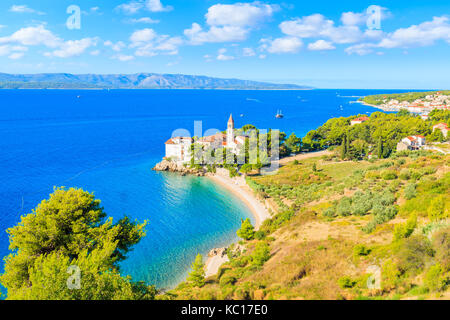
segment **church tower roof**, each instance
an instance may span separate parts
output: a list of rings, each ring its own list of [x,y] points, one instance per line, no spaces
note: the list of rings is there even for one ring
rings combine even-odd
[[[233,124],[234,126],[234,120],[232,116],[232,114],[230,114],[230,117],[228,121],[228,124]]]

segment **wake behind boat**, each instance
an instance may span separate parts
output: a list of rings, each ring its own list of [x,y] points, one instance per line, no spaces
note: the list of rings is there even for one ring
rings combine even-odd
[[[278,110],[277,115],[275,117],[278,119],[283,119],[284,117],[284,116],[281,110]]]

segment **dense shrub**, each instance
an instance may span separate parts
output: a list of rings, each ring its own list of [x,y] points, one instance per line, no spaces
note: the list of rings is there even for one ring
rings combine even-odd
[[[356,284],[357,282],[350,278],[351,277],[345,276],[341,278],[338,281],[339,286],[344,289],[349,288],[353,288]]]
[[[394,240],[398,240],[402,239],[407,238],[413,233],[417,225],[417,216],[414,212],[410,217],[405,224],[399,224],[395,227],[394,232]]]
[[[410,200],[416,197],[417,196],[417,192],[416,189],[417,185],[413,183],[411,183],[407,185],[404,191],[404,195],[407,200]]]
[[[437,232],[433,237],[433,246],[435,249],[435,257],[442,267],[445,273],[450,271],[450,226],[444,229]]]
[[[439,291],[443,291],[450,283],[450,279],[449,275],[445,275],[442,268],[439,263],[438,264],[431,266],[428,270],[425,276],[424,282],[424,286],[430,291],[432,292]]]
[[[393,180],[398,178],[397,173],[393,170],[383,170],[381,174],[382,179],[387,180]]]
[[[444,219],[448,217],[449,211],[447,207],[446,209],[446,197],[443,195],[439,195],[431,201],[430,205],[428,209],[428,216],[431,221],[436,221]]]
[[[429,239],[421,235],[414,235],[409,238],[402,240],[403,242],[398,251],[398,256],[399,260],[398,264],[399,268],[402,272],[410,272],[413,274],[418,274],[422,270],[433,255],[433,249],[429,240]]]
[[[233,285],[235,284],[237,280],[235,276],[230,274],[224,274],[220,279],[219,283],[221,287],[227,286],[229,285]]]
[[[408,169],[402,169],[400,172],[399,178],[402,180],[409,180],[411,177],[411,171]]]
[[[252,254],[252,260],[254,265],[258,266],[262,266],[266,261],[270,259],[271,255],[270,254],[270,248],[268,244],[264,242],[259,242],[256,246]]]
[[[353,254],[355,257],[362,256],[366,256],[370,254],[371,250],[364,245],[363,244],[359,244],[353,248]]]

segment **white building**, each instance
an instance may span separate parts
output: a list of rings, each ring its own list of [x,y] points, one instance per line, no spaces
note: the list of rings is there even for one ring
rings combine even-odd
[[[201,145],[206,149],[215,149],[224,148],[228,149],[233,153],[239,155],[245,144],[247,137],[245,136],[235,136],[234,120],[231,114],[228,122],[226,134],[220,133],[213,135],[199,138],[195,143]],[[192,138],[188,137],[177,137],[169,139],[165,144],[166,146],[166,159],[179,162],[186,163],[190,162],[192,157],[191,147],[194,142]]]
[[[433,132],[437,130],[440,130],[445,138],[449,137],[448,136],[448,131],[449,133],[450,129],[446,123],[441,123],[434,126],[433,127]]]
[[[397,151],[412,150],[419,150],[426,146],[426,140],[424,136],[420,135],[415,135],[417,136],[409,136],[403,139],[398,143],[397,147]]]
[[[190,162],[191,158],[191,146],[193,142],[192,138],[188,137],[175,137],[170,139],[165,143],[166,149],[166,158],[175,161],[179,161],[185,163]]]

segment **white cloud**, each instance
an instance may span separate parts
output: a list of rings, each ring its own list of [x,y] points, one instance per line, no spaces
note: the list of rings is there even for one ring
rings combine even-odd
[[[198,23],[193,23],[190,29],[183,30],[185,35],[193,45],[199,45],[205,43],[214,43],[240,41],[246,40],[250,32],[260,24],[265,21],[271,18],[274,12],[278,10],[278,6],[270,5],[257,2],[251,3],[217,4],[210,7],[205,17],[209,29],[204,30]]]
[[[264,39],[260,41],[264,44],[261,47],[262,50],[266,50],[270,53],[274,53],[278,54],[283,53],[297,53],[301,48],[303,46],[303,42],[299,38],[293,37],[284,37],[282,38],[278,38],[274,40]]]
[[[316,37],[326,30],[332,28],[335,22],[326,19],[323,15],[319,14],[315,14],[300,19],[300,18],[288,21],[285,21],[280,24],[280,29],[284,34],[301,38],[307,38]]]
[[[9,55],[9,58],[15,60],[15,59],[19,59],[23,57],[25,52],[28,51],[28,48],[23,46],[15,46],[7,45],[4,45],[0,46],[0,56],[5,56]]]
[[[129,15],[135,14],[139,12],[143,9],[145,9],[151,12],[167,12],[173,10],[173,6],[164,6],[161,2],[161,0],[137,0],[122,4],[116,7],[116,10],[124,12],[126,14],[131,14]]]
[[[139,12],[144,6],[142,2],[133,1],[131,2],[122,4],[116,7],[116,10],[121,11],[122,11],[126,14],[135,14]]]
[[[159,20],[155,20],[148,17],[141,17],[143,18],[135,19],[130,19],[129,22],[131,23],[138,24],[136,23],[152,24],[156,24],[160,22]]]
[[[359,28],[359,27],[352,25],[345,25],[337,27],[335,26],[333,21],[325,18],[322,14],[314,14],[303,18],[299,18],[289,21],[285,21],[280,24],[280,28],[284,34],[294,37],[303,38],[311,38],[326,37],[336,43],[353,43],[359,41],[363,38],[363,34]]]
[[[204,31],[200,25],[196,23],[193,23],[191,29],[186,29],[184,32],[185,36],[189,39],[190,43],[194,45],[199,45],[205,43],[217,43],[224,42],[241,41],[246,40],[250,30],[235,26],[223,26],[219,27],[213,26],[207,31]]]
[[[111,58],[124,62],[130,61],[135,59],[135,57],[131,55],[127,55],[119,54],[114,56]]]
[[[251,57],[256,55],[255,51],[251,48],[244,48],[243,51],[243,55],[246,57]]]
[[[348,12],[344,12],[341,17],[341,22],[342,20],[343,25],[351,25],[349,26],[359,25],[363,24],[367,22],[367,15],[363,13]]]
[[[13,5],[9,10],[10,12],[21,13],[35,13],[39,15],[45,15],[45,13],[43,12],[38,11],[31,8],[26,5]]]
[[[178,54],[178,48],[183,44],[183,40],[179,37],[171,37],[167,35],[158,35],[153,29],[145,28],[147,29],[138,30],[133,33],[130,37],[131,43],[129,47],[132,48],[136,48],[135,56],[150,57],[155,56],[159,54],[174,55]]]
[[[251,27],[255,26],[271,17],[273,13],[277,10],[276,6],[256,2],[252,3],[219,4],[211,6],[208,10],[206,17],[207,23],[212,26],[223,26],[225,25],[243,27]]]
[[[404,48],[420,46],[427,46],[432,45],[439,40],[444,40],[450,43],[450,29],[449,18],[443,16],[441,17],[434,17],[432,21],[424,22],[418,25],[413,25],[407,28],[401,28],[392,33],[388,34],[379,44],[379,47],[384,48],[397,48],[401,47]]]
[[[227,51],[227,49],[223,48],[218,51],[218,55],[216,59],[220,61],[228,61],[233,60],[236,58],[233,56],[226,55]]]
[[[35,27],[29,27],[23,28],[17,31],[8,37],[0,37],[0,43],[16,43],[27,46],[44,45],[51,48],[58,47],[63,41],[60,39],[42,25]]]
[[[89,48],[97,45],[98,39],[94,38],[86,38],[79,40],[70,40],[65,42],[61,45],[59,49],[52,51],[54,52],[48,52],[44,54],[49,57],[67,58],[81,55],[83,53]]]
[[[17,53],[12,53],[12,54],[8,56],[8,58],[14,60],[21,59],[24,55],[24,53],[22,52],[15,52]]]
[[[372,53],[374,51],[373,48],[377,46],[374,44],[362,43],[364,44],[359,44],[351,46],[345,49],[345,51],[346,53],[352,55],[350,54],[365,55]]]
[[[161,2],[160,0],[147,0],[146,5],[147,9],[152,12],[162,12],[174,10],[172,6],[164,6]]]
[[[154,30],[149,28],[147,28],[140,30],[136,31],[130,36],[130,40],[132,43],[132,47],[140,46],[138,45],[142,43],[148,42],[156,38],[157,34]]]
[[[372,40],[378,40],[378,42],[366,43],[362,43],[348,47],[345,51],[349,54],[367,55],[374,52],[378,48],[386,49],[399,48],[407,48],[429,46],[433,45],[438,41],[447,41],[450,45],[450,27],[449,18],[443,16],[441,17],[434,17],[431,21],[427,21],[420,24],[398,29],[391,33],[385,34],[384,33],[372,34]]]
[[[89,53],[91,54],[89,55],[96,56],[100,55],[101,51],[100,53],[100,50],[95,50]]]
[[[323,40],[319,40],[317,41],[308,45],[308,49],[312,51],[333,50],[337,48],[331,44],[333,43]]]
[[[113,42],[108,40],[104,42],[104,46],[110,47],[112,50],[118,52],[122,50],[122,49],[126,47],[126,44],[124,42],[120,41],[113,43]]]

